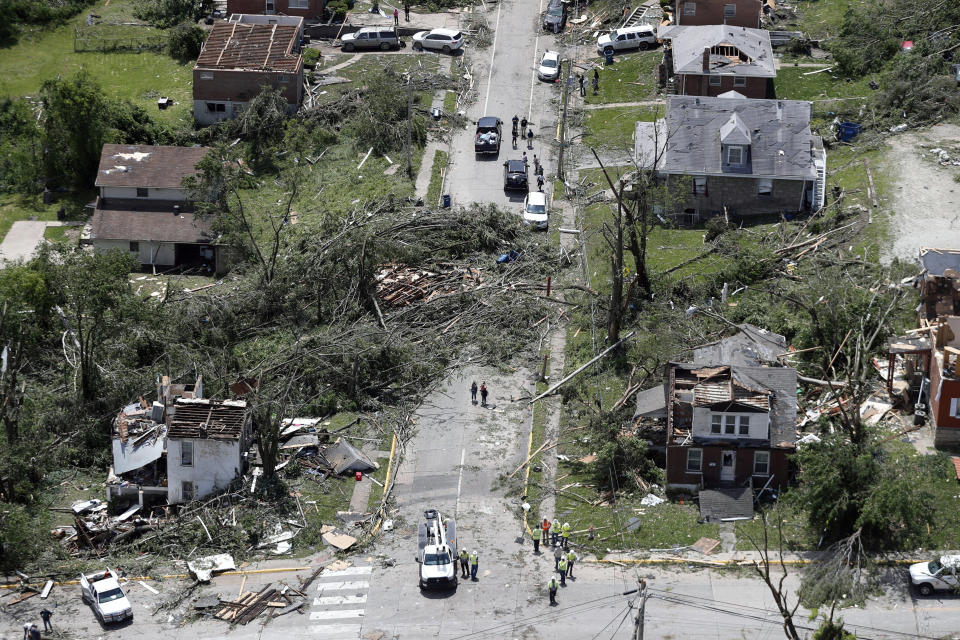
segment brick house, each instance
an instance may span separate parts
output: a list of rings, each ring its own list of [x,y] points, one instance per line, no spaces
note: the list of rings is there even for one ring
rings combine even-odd
[[[797,405],[796,401],[797,373],[793,368],[669,363],[667,367],[666,400],[666,479],[668,488],[692,491],[726,485],[756,488],[786,486],[790,478],[788,456],[795,451]]]
[[[754,28],[738,27],[723,24],[707,26],[665,26],[658,29],[658,36],[664,43],[664,58],[660,72],[661,79],[668,83],[668,91],[683,95],[716,96],[733,90],[749,98],[774,98],[773,80],[776,73],[772,47],[768,31]]]
[[[298,17],[233,15],[228,22],[218,22],[211,31],[196,62],[193,73],[194,118],[202,126],[238,116],[265,85],[280,90],[287,102],[287,113],[294,113],[299,108],[303,93],[303,63],[300,46],[303,30],[303,19]]]
[[[255,14],[296,16],[309,20],[321,18],[325,8],[326,0],[227,0],[227,14]]]
[[[649,167],[656,165],[657,172],[682,198],[667,213],[684,223],[695,224],[706,218],[725,213],[741,218],[759,214],[816,210],[823,206],[825,190],[826,154],[820,137],[810,131],[811,103],[800,101],[747,99],[732,92],[720,97],[667,96],[665,119],[657,123],[638,122],[635,137],[635,152],[638,164]]]
[[[690,26],[715,25],[725,25],[753,28],[760,28],[761,24],[762,4],[761,0],[676,0],[675,23],[679,25]]]
[[[189,147],[104,144],[95,183],[98,193],[91,219],[84,231],[83,241],[99,252],[115,250],[129,251],[143,266],[175,267],[205,266],[218,272],[226,269],[209,220],[197,216],[182,183],[183,178],[196,175],[196,165],[209,150],[204,147]]]

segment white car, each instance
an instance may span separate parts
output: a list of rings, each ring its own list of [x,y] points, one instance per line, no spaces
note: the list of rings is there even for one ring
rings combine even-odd
[[[533,191],[528,193],[524,201],[523,212],[523,218],[524,222],[536,230],[548,230],[548,219],[549,215],[546,194],[539,191]]]
[[[104,624],[122,621],[133,617],[131,604],[119,583],[119,576],[112,570],[108,568],[92,574],[81,574],[80,578],[81,594],[83,601],[91,604],[98,620]]]
[[[428,49],[441,51],[445,53],[449,53],[462,48],[464,43],[464,39],[462,33],[456,30],[440,28],[429,31],[416,32],[412,38],[413,42],[412,47],[416,50]]]
[[[558,52],[547,50],[544,53],[537,71],[538,78],[545,81],[556,81],[559,76],[560,70],[560,56]]]
[[[930,596],[936,591],[957,590],[960,586],[960,555],[953,555],[949,556],[943,556],[936,560],[914,564],[910,566],[909,571],[912,584],[916,586],[921,595]]]
[[[599,37],[597,41],[597,52],[602,55],[610,52],[633,49],[645,50],[656,45],[657,37],[653,28],[649,25],[638,26],[621,28]]]

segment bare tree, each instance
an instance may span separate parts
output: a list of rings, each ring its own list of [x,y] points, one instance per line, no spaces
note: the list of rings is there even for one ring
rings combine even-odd
[[[783,520],[777,509],[777,547],[778,559],[772,562],[770,558],[769,533],[769,525],[766,512],[761,513],[763,525],[762,530],[762,540],[756,540],[748,534],[748,539],[760,556],[760,560],[754,563],[754,568],[757,574],[766,584],[783,619],[783,629],[787,638],[791,640],[801,640],[794,624],[793,618],[800,605],[799,599],[791,606],[789,602],[789,594],[784,585],[788,574],[783,555],[783,534],[782,530]],[[779,577],[771,573],[771,566],[774,562],[779,565]]]

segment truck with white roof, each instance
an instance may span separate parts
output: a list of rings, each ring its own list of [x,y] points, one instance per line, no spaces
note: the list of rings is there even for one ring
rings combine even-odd
[[[457,569],[456,564],[457,552],[455,519],[449,518],[444,520],[436,509],[427,509],[424,514],[425,520],[419,525],[418,538],[418,552],[416,559],[419,565],[419,585],[421,589],[436,587],[457,587]]]
[[[120,584],[118,575],[111,569],[107,568],[91,574],[81,574],[80,579],[81,592],[83,601],[91,605],[98,620],[104,624],[132,619],[133,615],[131,604]]]

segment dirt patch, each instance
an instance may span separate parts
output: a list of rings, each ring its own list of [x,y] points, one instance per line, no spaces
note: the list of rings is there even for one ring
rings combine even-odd
[[[885,259],[898,258],[915,261],[920,247],[960,248],[960,184],[954,180],[960,168],[951,164],[940,165],[941,156],[930,151],[939,148],[954,158],[960,159],[960,153],[954,153],[960,145],[960,126],[941,124],[921,132],[904,134],[890,139],[886,161],[894,181],[890,200],[893,213],[891,231],[893,240]]]

